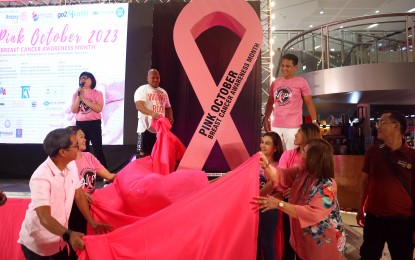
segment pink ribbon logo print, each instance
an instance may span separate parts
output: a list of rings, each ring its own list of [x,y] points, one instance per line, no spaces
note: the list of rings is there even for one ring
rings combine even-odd
[[[194,134],[180,163],[179,168],[202,169],[216,141],[217,141],[231,169],[234,169],[249,158],[249,154],[231,117],[230,113],[259,55],[262,42],[262,29],[260,21],[253,8],[244,0],[193,0],[182,10],[175,24],[173,37],[177,54],[195,91],[197,97],[204,111],[204,114]],[[215,83],[204,60],[202,55],[197,46],[195,39],[205,31],[215,26],[223,26],[234,32],[241,40],[219,84]]]

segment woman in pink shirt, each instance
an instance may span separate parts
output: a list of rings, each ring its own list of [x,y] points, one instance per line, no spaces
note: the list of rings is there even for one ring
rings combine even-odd
[[[266,174],[272,181],[274,187],[282,189],[291,188],[288,203],[282,200],[271,196],[259,196],[254,201],[258,204],[260,209],[265,212],[271,209],[280,209],[291,217],[291,232],[290,243],[297,255],[297,259],[320,259],[341,260],[344,253],[346,240],[344,228],[341,217],[337,197],[337,187],[334,176],[333,150],[330,144],[326,141],[322,139],[312,139],[307,142],[302,153],[302,162],[300,167],[294,167],[287,169],[272,166],[262,153],[260,163]]]
[[[96,187],[96,179],[97,175],[107,180],[111,181],[117,176],[113,173],[110,173],[98,160],[95,156],[88,152],[84,152],[86,149],[86,141],[84,132],[79,127],[75,126],[70,126],[66,128],[72,133],[75,134],[78,144],[79,148],[76,161],[75,162],[78,170],[78,174],[82,188],[84,192],[90,203],[92,203],[91,197],[89,195],[95,191]],[[74,202],[71,212],[68,223],[71,230],[77,230],[85,234],[86,234],[86,229],[87,223],[85,219]],[[71,259],[77,259],[75,251],[71,247]]]
[[[279,241],[275,241],[275,233],[283,230],[277,230],[277,226],[279,219],[279,209],[275,209],[265,212],[260,212],[259,216],[258,237],[257,260],[276,260],[276,256],[280,256],[277,259],[281,259],[280,248],[281,250]],[[282,141],[279,135],[274,132],[266,132],[261,139],[260,150],[265,156],[270,164],[276,167],[278,166],[278,162],[283,151]],[[271,185],[270,189],[262,189],[269,180],[262,168],[259,169],[260,187],[260,195],[265,196],[272,193],[274,190]],[[277,247],[275,246],[275,242],[277,242]]]
[[[103,152],[102,143],[101,113],[104,106],[104,100],[102,92],[95,89],[96,85],[96,80],[93,74],[85,71],[80,74],[79,79],[79,86],[76,92],[73,94],[71,111],[75,114],[76,121],[76,125],[82,129],[84,133],[86,141],[86,151],[89,152],[89,143],[92,143],[94,154],[102,164],[106,167],[106,160]]]
[[[321,138],[320,130],[315,124],[311,123],[306,123],[301,125],[296,134],[295,133],[294,145],[299,146],[296,148],[284,151],[279,161],[278,167],[283,168],[290,168],[296,166],[301,166],[301,151],[303,151],[307,141],[316,138]],[[289,215],[284,214],[282,218],[283,223],[281,232],[283,232],[283,259],[288,260],[295,260],[295,253],[294,251],[288,242],[290,237],[290,224]],[[283,196],[287,202],[288,200],[288,196],[291,190],[292,189],[287,189],[283,192]],[[269,190],[271,186],[272,188],[272,183],[268,182],[265,187]],[[265,194],[260,194],[263,196]]]

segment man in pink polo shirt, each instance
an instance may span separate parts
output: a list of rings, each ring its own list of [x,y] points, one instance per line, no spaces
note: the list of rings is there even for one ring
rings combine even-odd
[[[308,84],[303,78],[295,76],[295,72],[297,68],[298,61],[298,57],[293,54],[286,54],[282,56],[281,65],[281,72],[283,77],[277,78],[271,85],[269,89],[269,97],[266,105],[266,109],[264,119],[264,127],[266,132],[273,131],[279,134],[282,140],[286,150],[295,148],[294,141],[294,137],[298,129],[303,122],[302,117],[302,113],[303,99],[314,124],[317,124],[317,115],[316,111]],[[273,119],[270,123],[270,116],[273,111]]]
[[[72,206],[74,200],[84,216],[96,233],[107,233],[111,226],[101,223],[95,221],[90,214],[87,200],[82,190],[78,175],[77,167],[73,160],[77,158],[78,144],[75,136],[68,129],[57,129],[50,132],[46,137],[43,143],[44,149],[48,157],[35,171],[30,180],[29,184],[31,192],[31,202],[27,211],[22,225],[18,242],[21,246],[26,259],[39,259],[46,256],[50,259],[69,259],[68,254],[67,243],[69,243],[76,249],[80,250],[84,248],[84,244],[82,238],[84,234],[76,231],[72,231],[67,228],[68,224],[68,220]]]

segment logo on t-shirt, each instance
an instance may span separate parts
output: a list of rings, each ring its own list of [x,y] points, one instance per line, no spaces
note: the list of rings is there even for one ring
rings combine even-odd
[[[85,103],[81,101],[80,103],[80,107],[79,105],[82,114],[86,114],[90,112],[90,107],[85,104]]]
[[[92,169],[86,168],[81,173],[81,179],[80,181],[83,188],[84,192],[88,192],[91,193],[95,190],[96,184],[96,174]]]
[[[290,88],[288,87],[282,87],[278,88],[275,94],[275,104],[276,102],[278,106],[283,106],[289,103],[292,95],[292,92]]]

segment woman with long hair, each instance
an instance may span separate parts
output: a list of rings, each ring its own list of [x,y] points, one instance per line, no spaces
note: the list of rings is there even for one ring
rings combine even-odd
[[[274,187],[284,190],[291,187],[288,202],[284,202],[282,199],[271,196],[259,196],[253,200],[261,211],[266,212],[271,209],[279,209],[291,217],[291,230],[290,243],[297,255],[297,259],[342,259],[345,248],[345,233],[339,209],[337,197],[337,185],[334,179],[334,173],[333,150],[330,144],[326,141],[320,138],[308,140],[301,153],[301,166],[285,169],[272,166],[265,155],[261,154],[260,164],[268,178],[272,181]]]
[[[276,252],[274,244],[275,234],[277,227],[279,211],[278,209],[274,209],[269,211],[259,213],[258,241],[257,252],[257,259],[260,260],[276,260]],[[281,156],[283,152],[283,148],[282,141],[280,137],[277,133],[273,132],[267,132],[262,136],[261,140],[260,149],[270,164],[276,167]],[[260,195],[265,196],[267,193],[262,189],[269,180],[261,167],[259,176],[260,180]]]

